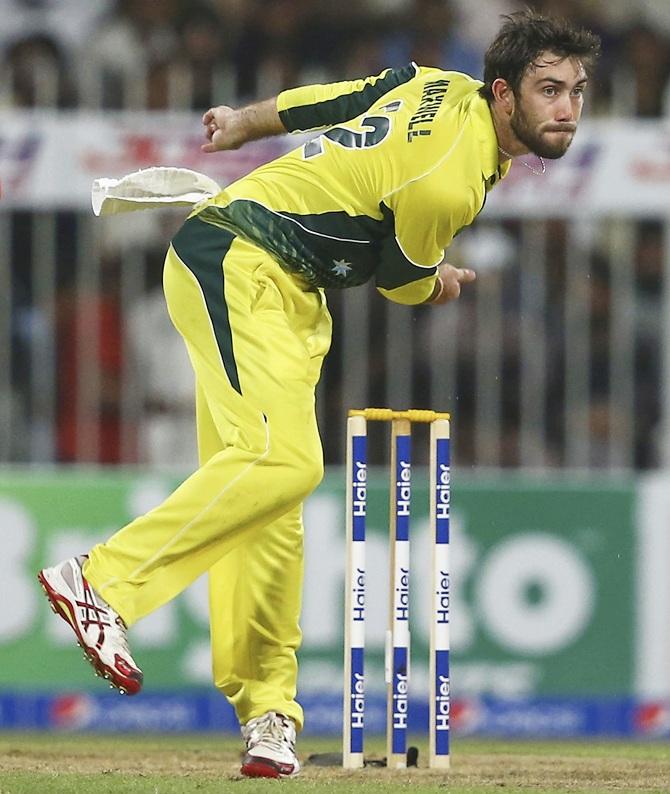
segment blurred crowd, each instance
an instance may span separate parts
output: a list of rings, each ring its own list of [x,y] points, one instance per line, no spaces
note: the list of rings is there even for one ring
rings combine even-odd
[[[238,104],[273,95],[285,87],[368,75],[412,61],[481,75],[485,48],[500,26],[500,15],[525,7],[568,17],[601,34],[604,55],[589,89],[589,115],[657,118],[670,115],[670,0],[361,0],[344,10],[327,0],[0,0],[3,24],[0,28],[0,107],[73,109],[178,108],[199,111],[218,103]],[[18,211],[11,214],[12,322],[14,427],[31,427],[31,433],[15,431],[0,455],[4,460],[194,463],[191,378],[185,354],[171,333],[160,292],[160,268],[173,217],[161,231],[135,238],[143,275],[133,303],[120,278],[124,251],[113,238],[102,246],[97,277],[87,280],[72,264],[85,256],[78,213],[58,212],[54,217],[52,252],[56,276],[52,308],[41,315],[36,268],[27,268],[40,238],[38,213]],[[599,469],[617,463],[610,442],[613,433],[631,439],[633,454],[622,463],[648,469],[660,463],[654,442],[660,414],[664,228],[660,219],[630,225],[628,279],[635,318],[631,324],[632,412],[616,417],[611,398],[617,387],[612,359],[614,282],[621,264],[596,248],[589,252],[580,289],[587,308],[589,401],[584,408],[590,441],[586,464]],[[481,274],[479,284],[463,296],[458,318],[469,327],[460,329],[452,407],[458,407],[457,464],[522,465],[520,434],[521,368],[518,340],[522,309],[515,259],[519,254],[520,225],[504,225],[496,246],[506,239],[510,250],[506,266]],[[566,223],[549,223],[544,257],[548,272],[542,333],[548,337],[546,423],[539,431],[549,450],[542,462],[552,467],[566,464],[568,441],[562,384],[566,307],[574,296],[566,295]],[[500,448],[486,460],[476,440],[487,433],[474,398],[479,364],[474,343],[478,295],[499,278],[505,354],[500,372],[498,416],[505,430]],[[54,346],[57,383],[56,428],[52,443],[39,444],[39,382],[39,340]],[[420,408],[432,376],[419,349],[414,377],[414,404]],[[337,409],[347,402],[332,385],[338,378],[340,340],[335,336],[327,400]],[[132,365],[142,382],[136,411],[122,391]],[[325,439],[327,462],[341,462],[340,428]],[[385,382],[384,361],[377,358],[372,384]],[[91,370],[86,350],[92,339],[97,360]],[[337,321],[342,295],[334,294],[330,302]],[[81,388],[88,374],[95,373],[95,389]],[[419,341],[427,318],[416,313]]]
[[[481,76],[484,50],[499,26],[501,14],[528,6],[569,17],[601,34],[605,51],[593,89],[595,112],[652,117],[668,112],[668,77],[670,73],[670,4],[665,0],[361,0],[344,10],[328,0],[0,0],[3,23],[0,38],[4,105],[17,106],[51,105],[116,108],[136,104],[156,109],[188,103],[197,110],[222,101],[239,102],[272,95],[282,88],[307,82],[318,82],[374,74],[388,66],[402,66],[410,60]]]

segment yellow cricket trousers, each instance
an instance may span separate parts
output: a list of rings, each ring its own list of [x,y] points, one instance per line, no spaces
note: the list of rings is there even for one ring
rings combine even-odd
[[[322,291],[305,289],[262,250],[193,216],[175,237],[165,261],[164,286],[170,316],[185,341],[196,374],[197,392],[197,430],[201,466],[163,504],[127,525],[91,551],[83,573],[129,626],[174,597],[204,572],[209,570],[211,635],[214,682],[234,706],[241,724],[271,709],[286,714],[302,727],[303,711],[295,700],[303,567],[302,502],[323,477],[323,460],[314,407],[314,391],[331,337],[331,322]]]

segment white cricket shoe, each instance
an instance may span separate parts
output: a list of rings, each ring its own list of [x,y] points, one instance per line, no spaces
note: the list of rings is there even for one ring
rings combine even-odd
[[[242,762],[241,772],[244,776],[276,778],[297,776],[301,768],[295,753],[296,731],[294,720],[274,712],[268,712],[260,717],[251,720],[241,728],[242,735],[246,743],[246,753]]]
[[[66,560],[55,566],[43,569],[37,575],[54,612],[62,617],[73,630],[86,659],[91,663],[97,675],[106,679],[122,694],[134,695],[142,688],[143,675],[131,656],[127,641],[127,629],[122,619],[90,585],[83,575],[81,568],[88,556],[83,555]]]

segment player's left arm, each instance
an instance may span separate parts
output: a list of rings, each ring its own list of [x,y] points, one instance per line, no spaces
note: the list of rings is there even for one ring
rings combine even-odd
[[[456,299],[460,296],[462,285],[472,282],[476,279],[476,273],[472,270],[468,268],[458,268],[444,261],[438,267],[437,277],[434,286],[432,295],[424,302],[435,305],[441,305]]]
[[[434,268],[429,268],[430,275],[425,275],[421,270],[417,270],[417,265],[409,261],[398,248],[390,240],[385,253],[386,257],[384,263],[377,273],[376,284],[378,291],[386,298],[394,302],[409,305],[427,304],[442,305],[458,298],[461,293],[462,286],[475,280],[477,275],[472,269],[455,267],[444,260]],[[393,271],[395,277],[391,276],[389,271]]]
[[[442,304],[459,297],[462,285],[475,280],[475,271],[454,267],[445,261],[445,251],[461,223],[461,212],[455,208],[450,211],[441,199],[418,181],[388,196],[381,204],[382,211],[394,232],[385,239],[381,253],[381,262],[376,273],[376,285],[379,292],[385,297],[395,302],[412,305],[424,303]]]

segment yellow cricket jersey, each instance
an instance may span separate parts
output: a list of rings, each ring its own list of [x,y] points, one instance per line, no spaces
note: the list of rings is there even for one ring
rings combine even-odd
[[[459,230],[471,223],[484,205],[487,191],[509,171],[509,163],[499,166],[497,141],[488,104],[478,93],[481,83],[463,74],[410,65],[400,70],[388,70],[367,79],[289,89],[278,96],[277,109],[288,132],[325,129],[319,136],[228,186],[197,212],[200,220],[234,232],[269,252],[287,270],[299,275],[309,286],[332,288],[355,286],[374,278],[377,287],[385,296],[400,303],[415,304],[430,298],[443,253]]]

